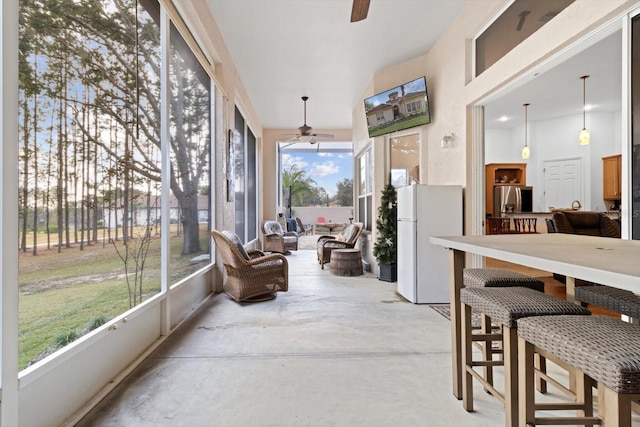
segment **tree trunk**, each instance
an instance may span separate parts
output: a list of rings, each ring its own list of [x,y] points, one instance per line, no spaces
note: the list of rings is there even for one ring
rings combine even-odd
[[[24,133],[23,154],[22,156],[23,164],[22,199],[22,223],[21,250],[26,253],[27,249],[27,234],[28,212],[28,190],[29,166],[29,121],[29,113],[27,100],[25,95],[24,106],[24,123],[23,121]]]

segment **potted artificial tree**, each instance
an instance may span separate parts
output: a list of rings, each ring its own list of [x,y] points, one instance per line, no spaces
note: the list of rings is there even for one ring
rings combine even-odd
[[[379,265],[379,280],[391,282],[397,281],[397,270],[396,266],[397,260],[397,195],[395,187],[391,183],[391,178],[382,191],[381,202],[378,211],[378,217],[376,222],[377,232],[377,238],[374,247],[373,253]]]

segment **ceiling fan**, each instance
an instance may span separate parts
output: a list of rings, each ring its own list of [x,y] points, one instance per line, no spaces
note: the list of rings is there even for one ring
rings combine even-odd
[[[370,3],[370,0],[353,0],[352,10],[351,17],[351,22],[357,22],[366,19]]]
[[[295,135],[296,136],[288,141],[295,142],[307,142],[311,144],[314,144],[318,142],[316,137],[325,138],[332,138],[335,136],[332,134],[318,133],[313,132],[313,128],[306,124],[306,103],[309,98],[308,96],[302,96],[301,98],[304,103],[304,123],[302,126],[298,127],[299,133]]]

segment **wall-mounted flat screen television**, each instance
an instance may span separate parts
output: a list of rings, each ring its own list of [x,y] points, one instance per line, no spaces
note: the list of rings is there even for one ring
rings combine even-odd
[[[410,128],[427,124],[431,122],[425,76],[393,88],[364,100],[369,137],[374,137]]]

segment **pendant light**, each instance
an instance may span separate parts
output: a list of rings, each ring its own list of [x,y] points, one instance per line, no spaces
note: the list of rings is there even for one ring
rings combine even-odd
[[[524,103],[526,104],[523,104],[525,112],[524,138],[524,145],[522,151],[522,158],[527,160],[530,156],[530,150],[527,142],[528,118],[528,109],[529,103]]]
[[[579,145],[588,145],[590,142],[590,135],[586,128],[586,109],[585,111],[586,103],[586,79],[590,76],[586,75],[579,78],[583,80],[583,127],[579,135]]]

